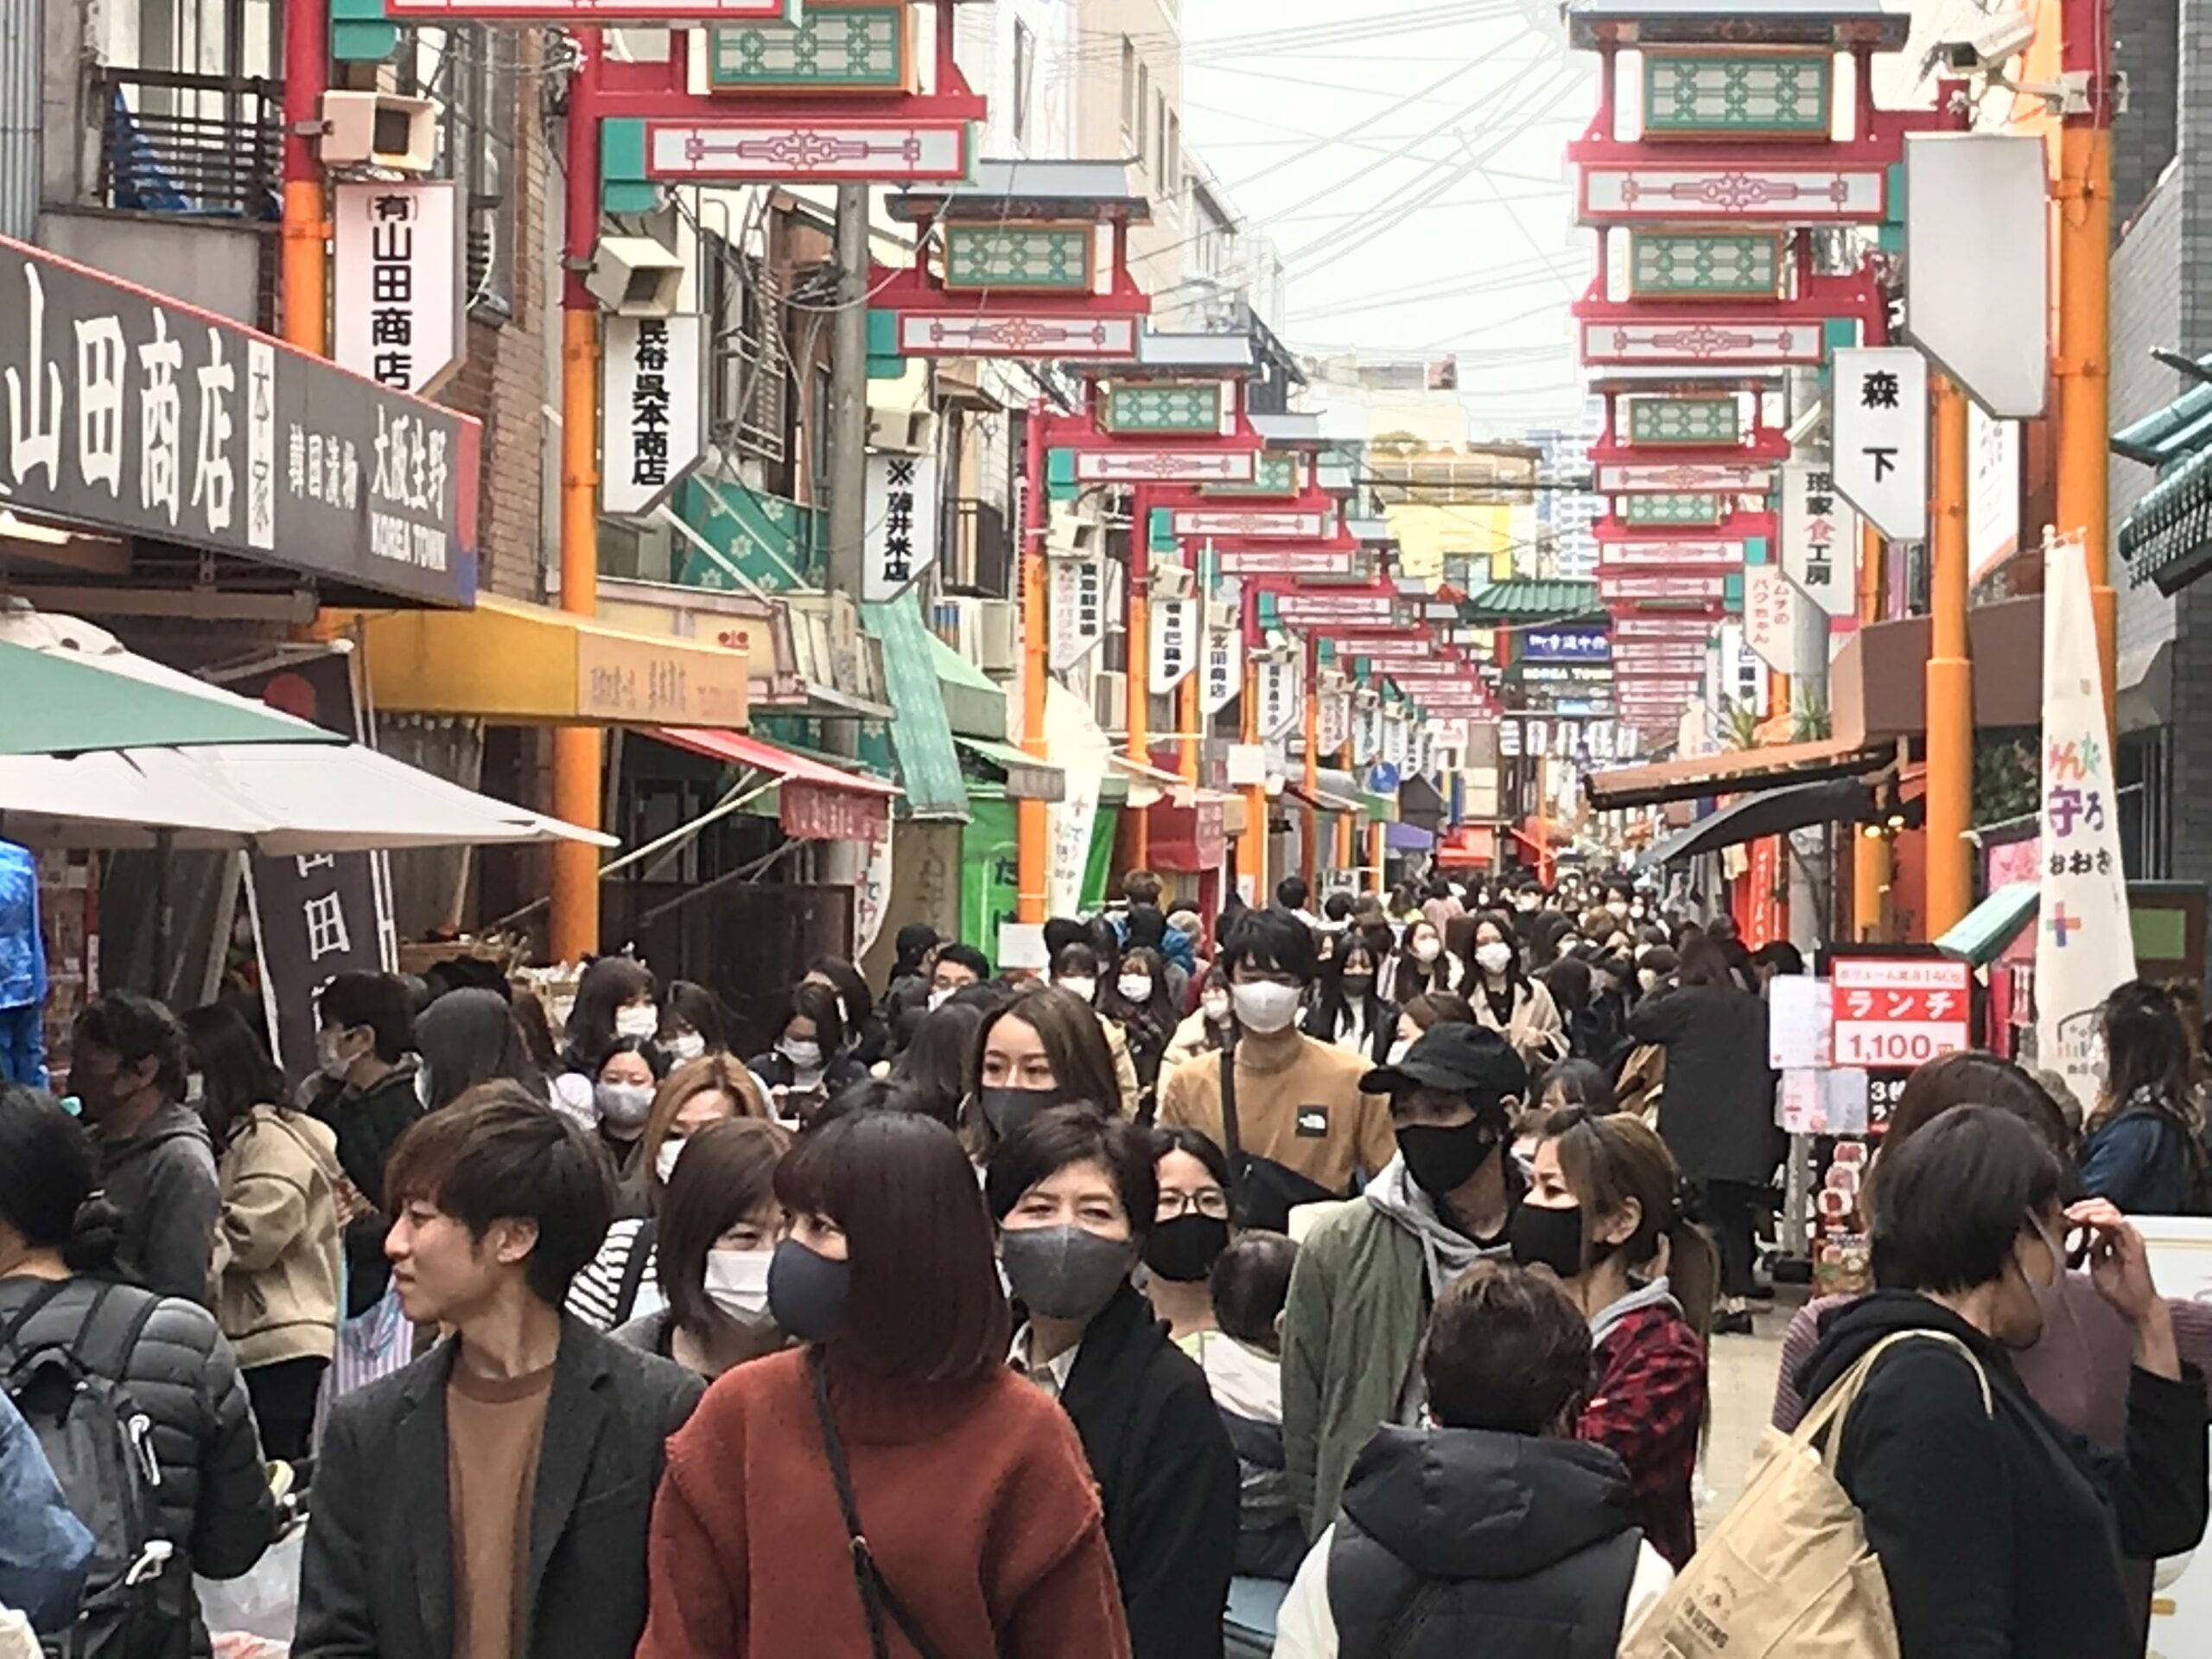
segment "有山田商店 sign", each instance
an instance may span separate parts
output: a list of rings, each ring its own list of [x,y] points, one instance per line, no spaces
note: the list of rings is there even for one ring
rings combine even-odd
[[[461,360],[462,273],[459,253],[457,183],[448,181],[339,182],[333,192],[333,357],[341,365],[401,391],[425,393],[434,389]]]
[[[607,512],[632,516],[645,512],[664,498],[704,454],[704,429],[701,370],[704,336],[703,319],[696,314],[660,317],[609,317],[605,321],[602,400],[602,506]]]

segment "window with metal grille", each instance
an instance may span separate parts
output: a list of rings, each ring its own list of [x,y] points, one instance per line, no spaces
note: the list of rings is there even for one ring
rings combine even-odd
[[[494,321],[514,315],[517,170],[516,139],[521,37],[516,31],[473,25],[418,29],[397,55],[395,91],[434,100],[440,106],[435,176],[456,180],[461,184],[466,228],[464,289],[471,312]]]
[[[785,412],[788,370],[776,343],[763,327],[761,264],[757,257],[741,252],[716,232],[701,231],[702,302],[712,332],[709,366],[709,438],[719,449],[779,465],[786,460]]]

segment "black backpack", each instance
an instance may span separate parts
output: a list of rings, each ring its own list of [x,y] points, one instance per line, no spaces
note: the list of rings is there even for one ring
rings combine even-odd
[[[161,1472],[152,1443],[153,1419],[134,1402],[122,1379],[133,1350],[161,1298],[137,1288],[103,1284],[71,1340],[19,1346],[16,1337],[67,1282],[59,1281],[37,1293],[0,1333],[0,1385],[32,1431],[52,1466],[69,1507],[92,1535],[94,1548],[75,1618],[67,1630],[43,1639],[42,1650],[58,1659],[154,1659],[173,1645],[177,1624],[187,1616],[189,1573],[175,1545],[154,1537]]]

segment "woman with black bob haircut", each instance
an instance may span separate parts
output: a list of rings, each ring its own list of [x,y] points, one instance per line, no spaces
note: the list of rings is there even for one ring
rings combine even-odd
[[[671,982],[661,1006],[660,1045],[677,1065],[709,1054],[728,1052],[728,1015],[720,999],[708,988],[695,982],[679,979]]]
[[[911,1039],[893,1065],[889,1081],[910,1089],[919,1103],[917,1108],[957,1130],[961,1109],[969,1090],[968,1072],[975,1052],[976,1033],[985,1017],[982,1010],[966,1003],[952,1002],[923,1014],[914,1027]]]
[[[1841,1421],[1834,1471],[1859,1510],[1889,1587],[1903,1659],[1979,1653],[2038,1659],[2139,1650],[2142,1628],[2125,1582],[2122,1557],[2158,1558],[2196,1548],[2207,1516],[2206,1403],[2202,1375],[2179,1361],[2170,1312],[2154,1287],[2142,1237],[2109,1203],[2097,1198],[2062,1208],[2062,1164],[2031,1128],[2001,1110],[1966,1104],[1942,1113],[1900,1147],[1885,1152],[1870,1187],[1876,1292],[1831,1317],[1799,1375],[1799,1389],[1813,1402],[1849,1379],[1859,1390]],[[2091,1281],[2128,1325],[2133,1346],[2124,1454],[2101,1451],[2052,1419],[2022,1385],[2010,1355],[2037,1341],[2074,1233],[2087,1236]]]
[[[1064,1415],[1005,1366],[1009,1322],[972,1168],[952,1133],[918,1112],[843,1110],[805,1132],[776,1171],[775,1192],[791,1224],[768,1272],[768,1307],[780,1328],[804,1344],[727,1372],[671,1445],[651,1529],[651,1610],[637,1659],[691,1659],[701,1654],[886,1651],[895,1627],[912,1649],[1030,1659],[1128,1653],[1096,1488]]]
[[[1045,1397],[1056,1398],[1075,1426],[1100,1491],[1135,1659],[1190,1659],[1222,1653],[1222,1619],[1238,1541],[1238,1464],[1202,1370],[1174,1344],[1129,1278],[1151,1236],[1160,1200],[1152,1135],[1086,1106],[1047,1110],[1014,1131],[993,1155],[985,1187],[1009,1287],[1028,1318],[1013,1338],[1014,1364]]]
[[[562,1072],[552,1083],[556,1106],[585,1128],[595,1127],[600,1119],[593,1098],[599,1061],[624,1037],[649,1040],[658,1038],[661,1025],[655,977],[639,963],[626,956],[598,957],[583,970],[563,1032]]]
[[[2099,1016],[2107,1062],[2107,1084],[2087,1123],[2078,1154],[2083,1190],[2089,1196],[2106,1198],[2126,1213],[2169,1215],[2190,1212],[2204,1182],[2204,1154],[2197,1139],[2201,1126],[2191,1098],[2191,1051],[2186,1029],[2171,995],[2156,985],[2137,981],[2118,987],[2108,996]]]
[[[41,1354],[71,1355],[91,1374],[121,1387],[151,1425],[147,1443],[158,1471],[145,1524],[149,1541],[167,1544],[171,1554],[154,1571],[151,1605],[163,1611],[159,1659],[178,1659],[209,1649],[192,1578],[236,1579],[254,1567],[276,1534],[277,1517],[248,1395],[232,1350],[206,1308],[113,1281],[121,1217],[94,1195],[95,1154],[84,1128],[48,1094],[0,1085],[0,1367],[12,1371],[39,1364]],[[39,1411],[48,1384],[35,1380],[22,1399],[26,1411]],[[87,1594],[112,1587],[111,1569],[96,1564]]]
[[[817,1105],[868,1075],[846,1050],[846,1030],[838,993],[820,980],[808,980],[793,988],[777,1029],[775,1047],[749,1060],[749,1069],[770,1089],[772,1106],[779,1116],[803,1121]]]

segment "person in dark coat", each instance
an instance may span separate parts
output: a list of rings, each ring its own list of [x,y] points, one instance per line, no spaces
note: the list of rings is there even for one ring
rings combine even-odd
[[[2117,988],[2107,998],[2099,1019],[2107,1058],[2107,1084],[2102,1097],[2087,1123],[2078,1154],[2082,1191],[2088,1196],[2106,1198],[2124,1214],[2177,1215],[2198,1211],[2204,1156],[2197,1138],[2200,1128],[2192,1104],[2191,1052],[2183,1020],[2171,995],[2158,986],[2137,981]]]
[[[86,1130],[48,1095],[12,1086],[0,1090],[0,1372],[36,1349],[78,1345],[95,1372],[123,1385],[131,1403],[151,1421],[150,1446],[159,1472],[149,1533],[175,1550],[160,1575],[177,1616],[161,1649],[161,1659],[207,1654],[209,1643],[193,1589],[193,1576],[233,1579],[252,1569],[276,1535],[278,1519],[248,1397],[235,1360],[212,1314],[199,1305],[111,1281],[119,1219],[114,1209],[94,1197],[95,1152]]]
[[[1588,1322],[1550,1274],[1484,1260],[1458,1277],[1435,1306],[1422,1351],[1421,1375],[1433,1428],[1382,1425],[1356,1459],[1337,1518],[1308,1554],[1278,1615],[1274,1659],[1611,1659],[1622,1633],[1673,1580],[1673,1570],[1639,1531],[1627,1471],[1610,1448],[1573,1437],[1572,1427],[1592,1370]]]
[[[1832,1312],[1797,1377],[1803,1397],[1815,1402],[1872,1356],[1861,1389],[1841,1424],[1837,1477],[1864,1516],[1867,1540],[1886,1577],[1904,1659],[2062,1659],[2141,1650],[2140,1609],[2129,1596],[2123,1560],[2174,1556],[2197,1548],[2207,1517],[2206,1400],[2202,1374],[2178,1359],[2171,1313],[2154,1288],[2143,1239],[2107,1201],[2094,1198],[2062,1210],[2060,1161],[2025,1123],[1993,1108],[1968,1105],[1948,1109],[1885,1158],[1870,1189],[1876,1294]],[[2091,1281],[2132,1332],[2125,1452],[2105,1452],[2051,1419],[2023,1386],[2010,1354],[2037,1341],[2064,1268],[2068,1235],[2089,1237]]]
[[[1720,1254],[1723,1311],[1714,1317],[1715,1334],[1748,1334],[1753,1327],[1745,1300],[1753,1294],[1754,1232],[1781,1154],[1781,1135],[1775,1124],[1775,1078],[1768,1063],[1768,1010],[1762,1000],[1738,985],[1725,951],[1710,938],[1697,936],[1683,945],[1675,988],[1640,1001],[1630,1014],[1629,1031],[1634,1043],[1659,1045],[1666,1052],[1666,1069],[1657,1128],[1697,1197],[1700,1217],[1713,1231]]]
[[[1217,1659],[1223,1651],[1223,1619],[1238,1543],[1240,1505],[1238,1460],[1200,1367],[1174,1345],[1129,1279],[1158,1213],[1157,1179],[1150,1136],[1136,1125],[1080,1104],[1045,1110],[1013,1132],[993,1153],[985,1188],[1013,1297],[1028,1317],[1014,1338],[1014,1365],[1060,1402],[1074,1423],[1102,1494],[1107,1535],[1128,1618],[1133,1659]]]
[[[385,1201],[385,1166],[393,1145],[425,1109],[415,1060],[412,1005],[405,984],[394,975],[356,972],[336,975],[319,998],[318,1054],[322,1083],[310,1101],[310,1111],[335,1131],[340,1164],[347,1181],[339,1204],[346,1271],[346,1318],[357,1318],[376,1306],[390,1284],[384,1244],[391,1222]]]
[[[867,1080],[867,1073],[848,1052],[838,996],[833,988],[819,982],[803,982],[792,989],[772,1050],[753,1057],[747,1067],[770,1090],[772,1109],[779,1117],[804,1119],[819,1105],[854,1084]]]
[[[467,1659],[484,1653],[531,1659],[617,1659],[636,1648],[646,1616],[645,1538],[668,1436],[686,1421],[704,1388],[691,1371],[593,1332],[559,1310],[571,1276],[595,1252],[613,1213],[612,1177],[583,1130],[518,1084],[499,1080],[423,1120],[396,1147],[388,1173],[397,1215],[389,1243],[403,1310],[413,1322],[450,1325],[452,1335],[406,1369],[348,1394],[334,1407],[322,1445],[301,1575],[294,1659]]]

